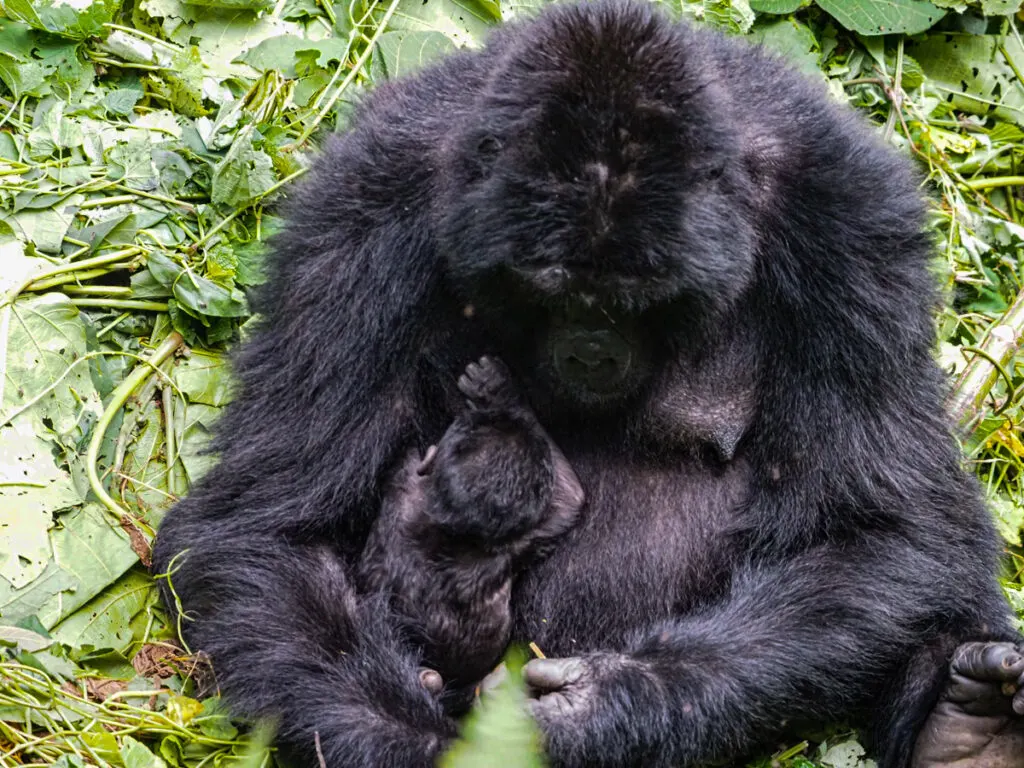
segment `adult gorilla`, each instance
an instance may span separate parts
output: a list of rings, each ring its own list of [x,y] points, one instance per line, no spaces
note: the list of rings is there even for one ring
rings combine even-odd
[[[498,29],[483,51],[459,53],[412,78],[380,86],[294,198],[289,230],[277,240],[262,327],[235,361],[243,389],[219,428],[220,463],[164,520],[155,554],[189,617],[188,640],[212,654],[227,696],[243,713],[278,717],[280,743],[311,766],[317,739],[329,766],[427,766],[456,731],[449,712],[464,701],[421,670],[474,630],[434,635],[401,597],[408,586],[480,571],[459,559],[502,563],[489,595],[471,588],[469,600],[497,600],[478,642],[495,657],[506,640],[535,641],[553,660],[532,662],[527,675],[549,751],[558,766],[691,765],[738,758],[799,724],[844,720],[868,726],[882,768],[907,766],[927,717],[916,765],[1021,768],[1021,720],[1010,707],[1023,664],[995,578],[996,539],[941,414],[942,379],[932,360],[934,295],[920,199],[909,171],[854,115],[830,103],[823,89],[734,40],[668,22],[642,5],[599,3],[548,9],[537,21]],[[467,364],[486,354],[502,359],[526,407],[456,385]],[[397,513],[399,554],[371,545]],[[408,546],[412,571],[367,578],[401,559]],[[406,468],[437,441],[418,484]],[[464,393],[492,415],[464,422]],[[440,677],[467,688],[450,653]],[[950,657],[965,640],[993,642],[963,647],[944,691]],[[490,451],[487,440],[511,441],[523,451]]]

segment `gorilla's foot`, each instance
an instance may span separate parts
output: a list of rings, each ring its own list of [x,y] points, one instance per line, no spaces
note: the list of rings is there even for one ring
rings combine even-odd
[[[949,681],[936,706],[924,724],[916,745],[910,768],[1024,768],[1024,650],[1009,643],[967,643],[958,648],[951,663]]]

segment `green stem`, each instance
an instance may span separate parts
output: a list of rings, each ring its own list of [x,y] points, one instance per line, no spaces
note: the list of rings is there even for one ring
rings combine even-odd
[[[66,294],[87,295],[112,296],[130,296],[132,293],[132,288],[125,286],[97,285],[68,285],[62,289]]]
[[[378,41],[387,28],[391,18],[397,10],[400,0],[392,0],[368,44],[344,79],[332,95],[327,100],[314,120],[312,120],[296,141],[294,145],[302,145],[313,133],[330,112],[341,96],[356,78],[371,56]],[[328,86],[329,89],[344,66],[344,62],[342,62]]]
[[[44,280],[34,281],[28,284],[24,291],[38,292],[65,285],[100,277],[120,269],[127,269],[134,265],[130,262],[119,263],[110,266],[67,273]]]
[[[132,393],[156,371],[159,365],[171,356],[183,343],[182,335],[172,331],[143,363],[135,368],[131,373],[111,394],[110,402],[95,425],[86,456],[86,464],[87,474],[91,489],[103,504],[117,517],[118,521],[128,514],[110,495],[104,487],[98,472],[98,458],[105,434],[119,410],[123,407]]]
[[[151,311],[164,312],[168,310],[168,303],[126,299],[108,299],[100,298],[96,299],[82,298],[71,298],[71,303],[80,307],[98,307],[114,309]]]
[[[1000,376],[1006,377],[1010,389],[1008,396],[1014,391],[1006,367],[1020,348],[1024,337],[1024,291],[1021,291],[1004,315],[991,325],[985,337],[977,348],[968,348],[974,355],[955,383],[947,399],[947,408],[961,428],[969,433],[977,423],[982,413],[985,399]]]
[[[974,190],[1018,186],[1024,186],[1024,176],[1005,176],[1001,177],[987,177],[969,180],[965,180],[964,185],[969,189]]]

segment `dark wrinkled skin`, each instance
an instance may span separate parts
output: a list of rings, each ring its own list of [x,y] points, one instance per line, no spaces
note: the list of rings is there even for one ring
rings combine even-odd
[[[509,642],[512,625],[510,600],[514,578],[575,523],[583,503],[582,488],[566,461],[517,394],[499,361],[487,358],[469,365],[459,380],[459,389],[467,398],[467,406],[422,461],[414,450],[392,479],[359,567],[361,589],[386,592],[423,647],[423,663],[449,685],[443,702],[449,711],[468,705],[477,683],[498,664]],[[442,692],[438,679],[425,674],[424,684],[436,693]]]
[[[1020,768],[1024,763],[1024,647],[1006,643],[967,643],[958,648],[951,663],[949,681],[933,711],[924,724],[915,749],[911,768]]]
[[[916,178],[870,128],[809,81],[737,40],[667,22],[648,7],[599,3],[548,8],[536,21],[501,27],[481,50],[460,52],[408,79],[381,84],[292,197],[288,228],[276,241],[258,329],[235,357],[240,393],[218,425],[219,462],[164,519],[153,555],[188,615],[187,640],[212,655],[225,696],[243,714],[276,718],[279,744],[299,765],[340,767],[431,766],[458,730],[423,663],[428,652],[386,593],[359,587],[358,571],[390,484],[411,452],[421,457],[465,411],[457,382],[468,363],[488,354],[505,361],[516,389],[577,476],[587,500],[573,526],[512,582],[510,640],[536,643],[552,661],[527,672],[538,695],[533,707],[555,767],[689,766],[742,759],[800,728],[841,721],[863,727],[880,768],[908,768],[918,747],[918,767],[943,768],[949,736],[920,734],[957,703],[949,663],[963,642],[1020,643],[994,575],[1000,547],[975,485],[964,471],[941,406],[945,383],[932,358],[936,298]],[[976,719],[956,717],[953,740],[970,740],[981,732]],[[988,744],[1007,744],[1021,716],[1008,716]],[[984,768],[986,745],[970,765]]]

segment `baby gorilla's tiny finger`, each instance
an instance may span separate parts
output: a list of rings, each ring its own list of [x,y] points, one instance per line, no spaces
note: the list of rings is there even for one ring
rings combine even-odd
[[[523,670],[523,677],[529,687],[541,695],[546,692],[555,691],[580,680],[584,674],[585,670],[583,662],[577,658],[566,658],[562,659],[535,659],[526,664]]]
[[[978,680],[999,682],[1016,680],[1024,671],[1024,657],[1012,643],[992,643],[977,642],[961,645],[954,654],[951,666],[953,674],[959,673]]]

